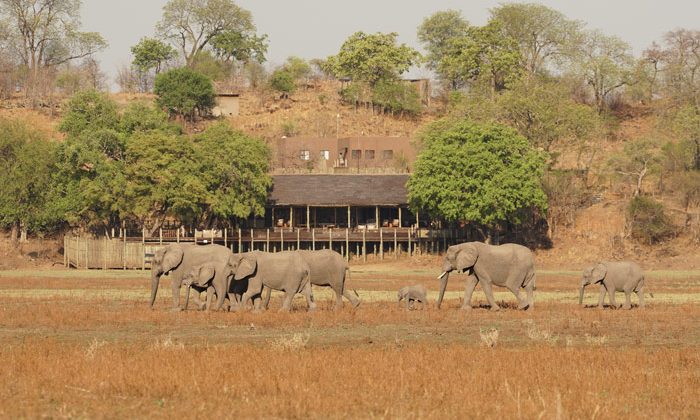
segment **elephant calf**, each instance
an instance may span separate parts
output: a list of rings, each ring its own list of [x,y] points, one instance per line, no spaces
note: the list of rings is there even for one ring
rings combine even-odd
[[[400,306],[402,300],[405,300],[406,304],[406,309],[411,309],[415,301],[420,301],[424,309],[427,304],[427,291],[425,287],[421,284],[411,286],[407,286],[400,288],[397,295],[398,299],[397,304]]]
[[[199,302],[198,295],[203,291],[207,291],[207,295],[206,308],[210,308],[213,299],[214,289],[211,283],[216,274],[216,267],[212,264],[202,264],[193,267],[190,271],[186,272],[182,279],[182,286],[187,287],[185,302],[185,310],[188,308],[190,290],[195,288],[196,292],[195,297],[200,310],[204,309],[204,304]]]
[[[594,266],[586,268],[583,273],[580,289],[579,304],[583,303],[584,288],[591,283],[600,283],[600,291],[598,307],[603,308],[606,291],[609,295],[611,306],[616,308],[615,292],[625,292],[625,299],[624,309],[631,309],[631,305],[630,296],[633,292],[637,294],[640,307],[644,307],[644,285],[645,281],[643,272],[640,266],[634,262],[625,261],[621,262],[602,262]]]

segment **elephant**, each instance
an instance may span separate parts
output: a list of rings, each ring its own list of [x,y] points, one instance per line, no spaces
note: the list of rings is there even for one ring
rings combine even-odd
[[[274,253],[255,251],[244,253],[234,254],[229,257],[228,268],[233,275],[229,289],[229,299],[232,303],[237,300],[233,292],[236,282],[247,281],[247,288],[240,300],[237,309],[244,309],[249,299],[253,298],[255,310],[260,311],[260,295],[264,286],[272,289],[284,291],[285,295],[281,311],[290,311],[293,298],[298,293],[304,294],[307,302],[309,311],[315,310],[316,305],[313,299],[309,277],[310,270],[308,265],[303,259],[298,251],[286,251]]]
[[[625,300],[624,309],[631,309],[631,305],[630,296],[632,292],[636,293],[638,297],[640,307],[644,307],[644,288],[645,280],[643,272],[641,268],[637,263],[628,261],[620,262],[601,262],[593,266],[584,269],[580,289],[579,300],[579,304],[583,303],[584,290],[586,286],[592,283],[600,283],[600,292],[598,304],[599,308],[603,308],[606,290],[609,295],[609,299],[612,306],[616,308],[615,292],[620,291],[625,293]]]
[[[416,285],[403,287],[399,290],[397,295],[398,299],[397,303],[400,307],[401,301],[405,299],[406,305],[406,309],[410,309],[413,305],[415,301],[420,301],[424,309],[428,303],[427,296],[427,291],[425,287],[421,284]]]
[[[172,287],[173,310],[180,310],[180,291],[183,277],[195,267],[204,264],[211,264],[215,269],[215,274],[211,284],[217,295],[217,300],[213,307],[216,310],[220,309],[226,297],[231,273],[228,269],[228,262],[233,253],[226,247],[213,244],[203,246],[191,244],[170,244],[158,250],[154,255],[151,266],[151,294],[150,305],[153,309],[161,276],[165,274],[172,274]]]
[[[214,293],[214,289],[211,283],[214,278],[217,270],[213,264],[208,263],[196,266],[183,276],[181,285],[187,287],[184,310],[187,309],[189,301],[190,290],[194,288],[197,292],[196,296],[203,291],[207,291],[207,296],[206,307],[210,309]],[[200,303],[199,308],[201,310],[205,308]]]
[[[313,285],[330,287],[334,291],[336,296],[335,309],[340,309],[343,305],[342,297],[348,299],[354,308],[358,307],[361,302],[355,291],[354,295],[345,288],[346,276],[346,271],[349,275],[349,268],[345,260],[340,253],[330,250],[320,250],[316,251],[300,250],[299,252],[304,260],[308,264],[310,271],[310,283]],[[263,308],[268,309],[271,292],[271,288],[266,288]]]
[[[519,309],[530,309],[534,308],[533,293],[535,288],[536,278],[533,254],[528,248],[517,244],[492,245],[479,242],[468,242],[450,246],[447,250],[442,269],[442,274],[437,278],[441,281],[437,307],[440,308],[446,288],[450,272],[454,270],[461,272],[469,272],[462,309],[471,309],[471,297],[477,283],[481,284],[492,311],[498,311],[500,308],[494,300],[492,286],[494,285],[508,288],[517,297]],[[520,288],[525,288],[527,295],[526,300],[521,297]]]

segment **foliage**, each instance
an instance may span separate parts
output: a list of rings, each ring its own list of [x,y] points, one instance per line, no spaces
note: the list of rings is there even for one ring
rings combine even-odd
[[[312,69],[309,63],[299,57],[291,56],[287,58],[287,59],[283,67],[286,71],[290,73],[294,80],[296,81],[310,77],[312,73]]]
[[[118,126],[120,132],[126,135],[130,135],[138,131],[160,130],[166,132],[171,132],[174,134],[181,134],[181,126],[173,124],[168,121],[168,114],[161,109],[145,102],[140,101],[136,101],[128,104],[121,114]]]
[[[590,203],[591,194],[585,183],[584,174],[571,170],[564,170],[548,169],[543,178],[543,188],[547,195],[548,199],[548,205],[547,220],[551,236],[555,234],[559,226],[570,226],[575,222],[576,213]]]
[[[161,72],[162,64],[176,57],[177,51],[170,46],[157,39],[151,38],[142,38],[137,44],[131,47],[131,52],[133,56],[132,65],[141,72],[145,73],[153,69],[156,75]]]
[[[643,182],[645,177],[650,173],[659,170],[660,156],[656,142],[652,139],[648,138],[640,138],[635,140],[627,142],[624,146],[622,153],[614,155],[608,160],[608,165],[617,175],[629,180],[634,184],[634,196],[639,196],[643,191]]]
[[[72,97],[67,104],[64,117],[59,126],[59,130],[70,136],[77,136],[86,131],[104,128],[109,129],[116,129],[118,122],[117,106],[115,102],[109,98],[106,94],[91,90],[80,92]]]
[[[198,73],[214,81],[223,81],[230,72],[230,63],[222,62],[214,56],[208,51],[202,51],[194,57],[189,68]]]
[[[247,62],[252,61],[262,63],[266,61],[265,55],[268,49],[267,40],[267,35],[258,36],[251,32],[233,31],[229,30],[220,33],[213,37],[211,41],[212,48],[215,53],[216,57],[225,61]]]
[[[578,40],[581,26],[579,22],[567,19],[561,12],[540,4],[532,3],[505,3],[491,10],[491,22],[498,22],[499,26],[505,35],[517,43],[523,62],[522,67],[531,74],[540,74],[548,72],[548,63],[560,61],[571,52]]]
[[[286,69],[282,68],[274,71],[270,77],[269,83],[271,88],[281,93],[285,96],[292,93],[296,90],[296,86],[293,75]]]
[[[44,230],[55,227],[60,221],[60,214],[51,213],[46,205],[49,198],[49,186],[54,163],[56,144],[46,139],[44,135],[33,129],[27,123],[1,118],[0,123],[0,227],[4,228],[9,227],[16,229],[22,228],[35,231]]]
[[[206,131],[194,139],[197,155],[201,159],[200,179],[204,179],[209,193],[203,212],[209,216],[220,219],[245,218],[251,215],[263,215],[268,190],[272,184],[272,179],[268,173],[269,169],[270,151],[262,140],[249,137],[242,133],[233,129],[225,123],[219,123],[209,127]]]
[[[158,105],[168,110],[170,114],[180,115],[190,120],[194,119],[196,115],[204,115],[208,113],[215,104],[214,93],[214,89],[211,80],[206,77],[187,68],[175,69],[159,74],[156,79],[154,92],[158,95],[157,101]]]
[[[519,225],[522,221],[522,210],[532,209],[547,210],[547,200],[541,184],[545,161],[545,155],[531,148],[526,139],[509,128],[494,124],[479,125],[466,120],[458,121],[443,120],[431,125],[422,135],[423,148],[416,162],[414,171],[408,183],[409,202],[413,208],[428,211],[430,215],[454,222],[460,221],[472,222],[492,228],[505,222]]]
[[[393,113],[406,113],[410,115],[418,115],[421,111],[422,107],[419,95],[415,88],[409,84],[401,82],[380,80],[374,87],[372,95],[372,102],[376,105],[380,106],[383,110]]]
[[[397,33],[382,34],[384,33],[367,34],[361,31],[353,34],[343,43],[338,54],[327,58],[327,65],[336,77],[349,77],[354,81],[365,82],[372,86],[381,80],[389,80],[398,78],[400,74],[406,72],[410,67],[418,62],[420,55],[416,50],[404,44],[397,45]]]
[[[630,201],[627,214],[632,237],[640,241],[643,241],[651,245],[673,236],[675,233],[675,228],[668,216],[665,213],[663,204],[656,201],[650,197],[637,196]]]
[[[194,58],[213,42],[215,50],[220,57],[229,59],[244,52],[238,49],[241,45],[235,37],[237,33],[244,43],[261,40],[255,37],[255,27],[253,23],[251,13],[235,4],[232,0],[169,0],[163,8],[163,16],[157,27],[157,31],[162,38],[168,40],[179,49],[188,66],[192,65]],[[246,54],[251,54],[249,49]]]
[[[418,29],[418,39],[427,51],[425,59],[429,69],[438,70],[440,67],[440,63],[447,59],[452,50],[450,47],[454,39],[468,36],[469,23],[462,17],[461,12],[454,10],[449,10],[445,11],[439,11],[424,19]],[[452,89],[456,89],[461,81],[449,78],[454,75],[439,73],[440,79],[449,84]]]

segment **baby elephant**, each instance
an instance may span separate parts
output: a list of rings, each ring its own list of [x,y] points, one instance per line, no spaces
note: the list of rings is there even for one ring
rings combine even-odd
[[[637,294],[640,308],[644,306],[644,296],[643,298],[645,280],[643,272],[640,266],[634,262],[625,261],[621,262],[602,262],[594,266],[584,269],[580,290],[579,304],[583,303],[584,288],[589,284],[594,283],[600,283],[600,293],[598,305],[599,309],[603,307],[606,292],[608,293],[612,307],[617,308],[617,304],[615,298],[615,292],[625,292],[625,300],[624,309],[631,309],[631,305],[630,296],[633,292]]]
[[[427,298],[427,290],[423,285],[419,284],[418,285],[408,286],[402,287],[398,292],[398,300],[397,302],[400,307],[401,301],[405,299],[406,305],[406,309],[411,309],[415,301],[420,301],[424,309],[428,303]]]
[[[189,302],[189,298],[190,290],[194,288],[197,293],[195,295],[195,300],[200,310],[204,309],[204,304],[199,299],[199,294],[203,291],[207,291],[206,309],[210,307],[213,299],[214,289],[211,283],[216,273],[215,267],[210,264],[203,264],[201,265],[195,266],[182,277],[182,286],[187,287],[184,310],[186,310]]]

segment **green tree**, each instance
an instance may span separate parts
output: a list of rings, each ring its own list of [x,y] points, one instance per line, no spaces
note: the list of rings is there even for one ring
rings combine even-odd
[[[576,21],[568,19],[560,12],[543,5],[534,3],[505,3],[491,10],[491,22],[498,22],[500,28],[507,37],[514,39],[518,46],[523,62],[523,68],[531,74],[539,74],[546,73],[551,62],[561,61],[572,49],[579,37],[581,24]]]
[[[310,77],[312,73],[312,69],[309,63],[305,60],[299,57],[293,56],[289,56],[283,66],[283,68],[291,74],[295,81],[306,79]]]
[[[419,95],[416,89],[411,85],[398,81],[389,81],[381,80],[375,86],[372,95],[372,102],[380,107],[386,112],[414,115],[420,114],[422,106]]]
[[[670,219],[666,214],[663,204],[658,202],[649,197],[636,196],[629,203],[627,215],[627,221],[630,227],[631,236],[639,241],[643,241],[651,245],[662,241],[674,235],[675,233],[675,227]]]
[[[51,175],[55,157],[55,143],[51,142],[42,134],[22,122],[0,118],[0,228],[11,228],[11,239],[13,243],[17,242],[19,231],[41,231],[54,226],[61,221],[61,215],[50,212],[46,205],[49,197]]]
[[[446,11],[439,11],[424,19],[418,29],[418,38],[421,43],[427,52],[425,59],[429,69],[438,71],[441,68],[440,63],[442,63],[452,51],[451,44],[455,39],[462,38],[468,35],[469,24],[467,20],[462,17],[461,12],[454,10],[448,10]],[[462,81],[454,78],[455,74],[439,74],[440,79],[448,84],[454,90],[460,87]]]
[[[269,80],[271,88],[281,93],[286,97],[292,93],[296,90],[296,86],[294,78],[292,74],[287,69],[282,68],[273,72]]]
[[[423,148],[416,161],[414,171],[407,185],[410,205],[415,209],[428,212],[432,216],[446,219],[451,222],[470,222],[493,229],[507,222],[516,225],[522,223],[522,212],[537,209],[544,212],[547,208],[547,199],[541,184],[545,165],[545,154],[533,149],[526,139],[512,129],[496,124],[481,125],[465,120],[453,121],[443,120],[430,125],[421,135]]]
[[[141,81],[141,87],[144,92],[150,91],[152,79],[160,73],[164,64],[176,57],[177,53],[175,49],[161,41],[153,38],[142,38],[137,44],[131,47],[131,52],[133,56],[132,65],[139,74]]]
[[[123,111],[119,119],[118,129],[122,133],[127,136],[139,131],[159,130],[176,134],[181,134],[181,130],[180,126],[170,123],[168,119],[168,114],[161,109],[145,102],[139,101],[134,102],[130,102]]]
[[[267,35],[258,36],[253,33],[242,32],[238,31],[225,31],[214,36],[211,41],[212,48],[218,58],[225,61],[239,62],[246,63],[250,61],[261,63],[266,61],[265,55],[268,48],[267,39]]]
[[[63,118],[59,126],[59,130],[70,136],[77,136],[86,131],[100,129],[116,129],[117,127],[119,118],[116,103],[105,94],[92,90],[76,93],[67,103]]]
[[[195,137],[195,145],[201,165],[200,178],[204,180],[208,195],[203,213],[210,226],[213,220],[228,220],[232,218],[246,218],[252,215],[260,216],[264,214],[267,193],[272,183],[269,171],[270,150],[262,140],[251,138],[241,132],[234,130],[227,124],[222,122],[211,126],[203,133]]]
[[[175,69],[159,74],[155,81],[155,86],[154,91],[158,96],[157,101],[158,105],[168,110],[171,115],[179,115],[191,121],[198,115],[204,115],[208,113],[215,104],[215,95],[213,86],[211,80],[204,76],[187,68]]]
[[[336,77],[349,77],[358,82],[366,82],[373,87],[378,81],[396,79],[405,72],[420,59],[420,54],[412,48],[403,44],[397,45],[397,33],[382,34],[384,33],[368,34],[361,32],[356,32],[343,43],[338,54],[327,58],[327,64]]]
[[[256,30],[250,12],[240,7],[230,0],[169,0],[163,8],[163,16],[157,27],[157,31],[162,38],[170,41],[182,54],[188,66],[192,65],[196,55],[215,42],[214,49],[218,46],[220,52],[225,52],[222,57],[234,52],[231,41],[234,34],[239,34],[243,39],[248,39],[254,36]]]

